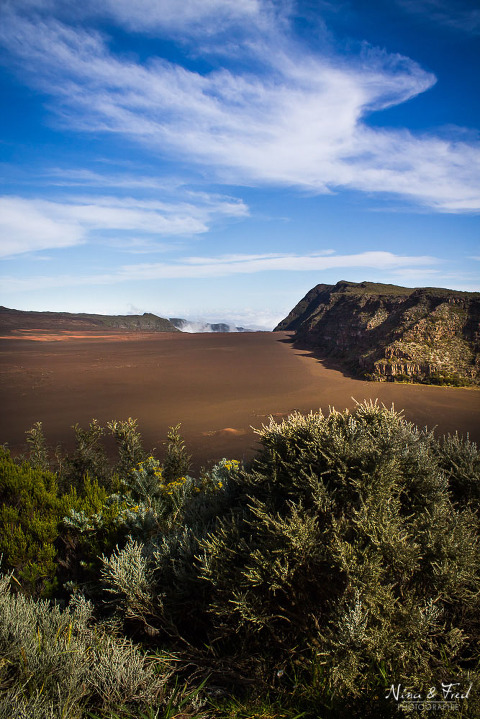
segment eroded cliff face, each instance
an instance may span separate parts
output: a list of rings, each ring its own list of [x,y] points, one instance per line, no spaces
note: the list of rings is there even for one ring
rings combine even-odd
[[[369,379],[380,380],[410,380],[444,384],[480,384],[480,293],[460,292],[437,288],[409,288],[364,282],[352,283],[343,281],[333,285],[318,285],[309,292],[274,330],[295,330],[297,341],[327,356],[337,357],[346,361],[350,367]]]

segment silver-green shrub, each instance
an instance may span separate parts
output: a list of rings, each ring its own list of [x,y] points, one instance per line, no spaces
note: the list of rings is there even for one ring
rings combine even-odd
[[[475,677],[475,646],[480,634],[478,511],[472,491],[460,501],[460,482],[471,487],[478,467],[478,452],[472,443],[439,443],[431,433],[420,431],[395,411],[364,402],[353,412],[301,415],[297,413],[278,425],[272,421],[258,432],[264,449],[241,479],[244,500],[219,519],[214,530],[199,543],[198,572],[209,586],[206,610],[212,618],[209,637],[229,652],[239,638],[251,656],[270,657],[271,666],[288,664],[293,653],[297,667],[302,666],[318,702],[332,694],[346,712],[362,696],[382,695],[384,683],[423,687],[444,681],[469,681]]]
[[[81,597],[74,597],[69,606],[63,609],[46,601],[32,599],[10,591],[10,576],[1,576],[0,581],[0,717],[7,719],[22,717],[32,719],[76,719],[81,717],[85,709],[91,704],[106,710],[122,705],[142,707],[162,697],[165,679],[156,675],[152,668],[130,641],[109,636],[92,622],[92,605]]]
[[[153,603],[155,594],[152,570],[145,555],[143,544],[130,538],[123,549],[117,548],[109,558],[102,557],[103,568],[101,572],[104,588],[122,608],[122,613],[126,619],[138,619],[147,623],[147,618],[154,610]]]
[[[138,501],[137,513],[147,505],[150,513],[150,524],[140,531],[137,525],[129,524],[130,535],[125,544],[119,545],[110,556],[102,556],[101,580],[107,603],[114,608],[115,615],[125,622],[135,622],[135,626],[143,628],[147,635],[180,636],[183,625],[195,627],[197,605],[206,583],[197,575],[196,556],[199,551],[199,542],[214,528],[219,516],[228,511],[235,492],[235,483],[240,474],[238,461],[223,459],[197,480],[187,476],[165,483],[161,465],[152,456],[134,468],[124,485],[126,493],[120,498],[124,502]]]

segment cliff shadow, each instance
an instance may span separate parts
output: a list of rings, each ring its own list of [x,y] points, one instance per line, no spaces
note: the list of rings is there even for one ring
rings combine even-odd
[[[292,350],[298,350],[297,354],[306,357],[314,359],[324,367],[329,370],[334,370],[339,372],[346,378],[361,381],[367,381],[359,375],[359,372],[350,367],[346,361],[343,361],[339,358],[333,357],[326,355],[318,348],[313,348],[307,343],[298,339],[292,334],[292,336],[279,338],[277,341],[291,346]]]

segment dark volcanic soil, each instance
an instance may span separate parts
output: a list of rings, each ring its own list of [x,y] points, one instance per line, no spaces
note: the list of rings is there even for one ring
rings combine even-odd
[[[42,420],[49,444],[72,443],[72,424],[87,425],[93,417],[103,423],[112,419],[138,418],[146,447],[161,447],[169,426],[181,422],[183,435],[197,467],[225,456],[241,459],[252,455],[256,437],[250,426],[259,427],[272,414],[279,419],[296,409],[303,411],[351,407],[358,401],[377,398],[387,406],[405,410],[406,417],[421,426],[437,427],[437,433],[458,432],[480,441],[480,390],[365,382],[347,377],[339,370],[326,368],[321,362],[285,343],[286,333],[153,334],[79,333],[31,330],[0,338],[1,407],[0,440],[17,452],[25,448],[25,430]]]

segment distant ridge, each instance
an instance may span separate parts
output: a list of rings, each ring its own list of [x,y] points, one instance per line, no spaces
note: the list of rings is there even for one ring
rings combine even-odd
[[[411,380],[429,383],[463,385],[480,383],[480,293],[455,291],[441,288],[409,288],[393,285],[366,282],[356,283],[341,280],[336,285],[319,284],[306,295],[274,330],[295,331],[296,342],[317,350],[323,356],[336,357],[344,361],[354,371],[368,379],[381,380]]]
[[[0,331],[8,333],[20,330],[38,329],[45,330],[71,331],[116,330],[120,329],[129,332],[147,331],[152,332],[178,332],[179,330],[167,319],[148,313],[141,315],[106,315],[81,313],[24,311],[0,307]]]

